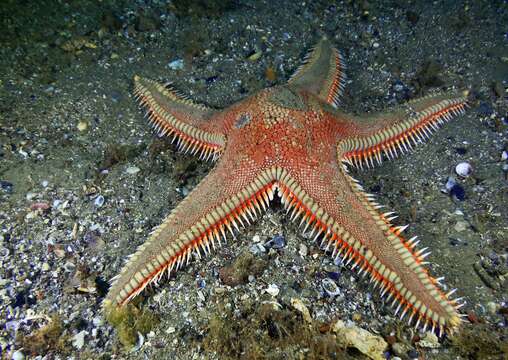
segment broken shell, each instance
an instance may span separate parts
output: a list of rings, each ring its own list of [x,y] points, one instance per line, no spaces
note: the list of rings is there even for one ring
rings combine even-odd
[[[274,297],[275,297],[279,294],[280,290],[276,284],[270,284],[265,290],[265,292],[269,294]]]
[[[96,197],[94,201],[94,205],[97,207],[102,207],[105,201],[105,200],[104,196],[100,195]]]
[[[324,278],[322,281],[322,285],[323,289],[329,297],[334,297],[340,294],[340,289],[334,281],[329,278]]]
[[[472,166],[467,162],[462,162],[458,164],[457,164],[455,168],[455,172],[460,176],[465,178],[466,177],[470,176],[472,174],[473,170]]]
[[[265,243],[265,247],[269,247],[275,249],[279,249],[283,248],[286,244],[286,241],[284,236],[282,235],[275,235],[273,238]]]

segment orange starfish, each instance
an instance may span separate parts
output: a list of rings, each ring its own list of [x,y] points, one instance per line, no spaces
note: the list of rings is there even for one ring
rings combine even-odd
[[[374,162],[381,163],[384,157],[391,159],[421,143],[451,117],[464,112],[467,100],[463,94],[437,94],[414,100],[391,112],[358,117],[342,113],[337,108],[339,97],[345,85],[343,58],[327,39],[322,39],[309,54],[305,62],[286,84],[266,89],[219,112],[186,99],[170,87],[135,76],[135,95],[148,110],[148,117],[158,133],[172,137],[180,149],[205,159],[218,160],[216,167],[171,213],[131,257],[116,277],[104,302],[105,306],[122,306],[139,294],[147,285],[158,281],[165,272],[172,273],[188,263],[193,255],[199,258],[226,239],[226,233],[234,233],[264,212],[277,192],[291,219],[312,229],[315,239],[322,237],[322,245],[336,257],[341,256],[352,268],[369,275],[381,288],[382,296],[392,297],[402,318],[407,314],[411,322],[435,329],[440,333],[444,330],[451,331],[460,324],[459,303],[441,290],[440,279],[432,278],[424,266],[425,249],[415,250],[415,238],[406,240],[401,234],[407,226],[391,225],[392,213],[377,212],[381,207],[348,173],[348,167],[374,166]]]

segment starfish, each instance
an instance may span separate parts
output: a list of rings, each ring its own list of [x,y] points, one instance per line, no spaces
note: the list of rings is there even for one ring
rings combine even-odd
[[[164,273],[172,274],[194,258],[201,258],[236,232],[251,223],[265,212],[275,195],[279,196],[289,218],[310,230],[315,240],[321,239],[321,248],[335,258],[340,257],[363,275],[367,274],[380,289],[382,295],[398,307],[394,313],[409,317],[409,323],[441,333],[454,330],[461,322],[459,299],[451,299],[452,291],[445,294],[440,278],[433,278],[425,266],[426,249],[416,250],[416,237],[407,240],[402,234],[407,226],[393,226],[394,212],[380,212],[381,205],[349,173],[350,168],[372,167],[386,159],[392,159],[422,143],[445,122],[464,112],[467,105],[467,93],[434,94],[413,100],[394,110],[373,115],[354,116],[337,110],[345,84],[344,59],[327,38],[323,38],[308,54],[305,61],[286,84],[265,89],[222,110],[216,110],[193,102],[177,92],[171,86],[134,76],[134,95],[147,110],[147,118],[160,136],[170,137],[182,151],[217,162],[215,167],[151,234],[148,240],[132,255],[115,278],[103,304],[106,308],[123,306],[143,291],[149,284],[158,283]]]

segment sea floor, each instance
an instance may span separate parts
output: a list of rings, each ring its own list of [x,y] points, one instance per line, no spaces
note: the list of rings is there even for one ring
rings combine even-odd
[[[324,359],[367,358],[434,359],[505,359],[508,355],[508,185],[508,137],[508,4],[504,1],[173,1],[38,2],[5,0],[0,3],[0,293],[0,350],[3,359],[78,359]],[[131,94],[134,74],[169,82],[196,101],[220,108],[246,97],[263,88],[284,83],[297,68],[309,48],[325,34],[344,53],[349,78],[341,107],[352,114],[380,110],[427,93],[452,88],[470,89],[472,100],[468,112],[447,124],[425,144],[410,154],[373,169],[353,173],[381,203],[398,212],[397,224],[410,224],[407,234],[421,237],[421,245],[432,250],[430,270],[464,299],[465,322],[457,333],[439,339],[401,323],[368,282],[327,255],[287,218],[277,201],[268,213],[213,254],[190,265],[139,298],[131,307],[107,321],[100,309],[110,279],[119,271],[125,260],[214,165],[180,153],[170,143],[153,134]],[[343,334],[340,325],[386,346],[381,352],[369,353]],[[474,171],[466,179],[455,175],[455,166],[467,161]],[[456,181],[452,194],[445,190],[450,176]]]

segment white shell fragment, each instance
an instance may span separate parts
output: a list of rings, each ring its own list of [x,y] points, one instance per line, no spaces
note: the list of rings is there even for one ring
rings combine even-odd
[[[462,162],[458,164],[457,164],[455,168],[455,172],[460,176],[465,178],[466,177],[470,176],[472,174],[473,170],[472,166],[467,162]]]
[[[265,292],[269,294],[274,297],[275,297],[279,294],[280,290],[276,284],[270,284],[265,290]]]

